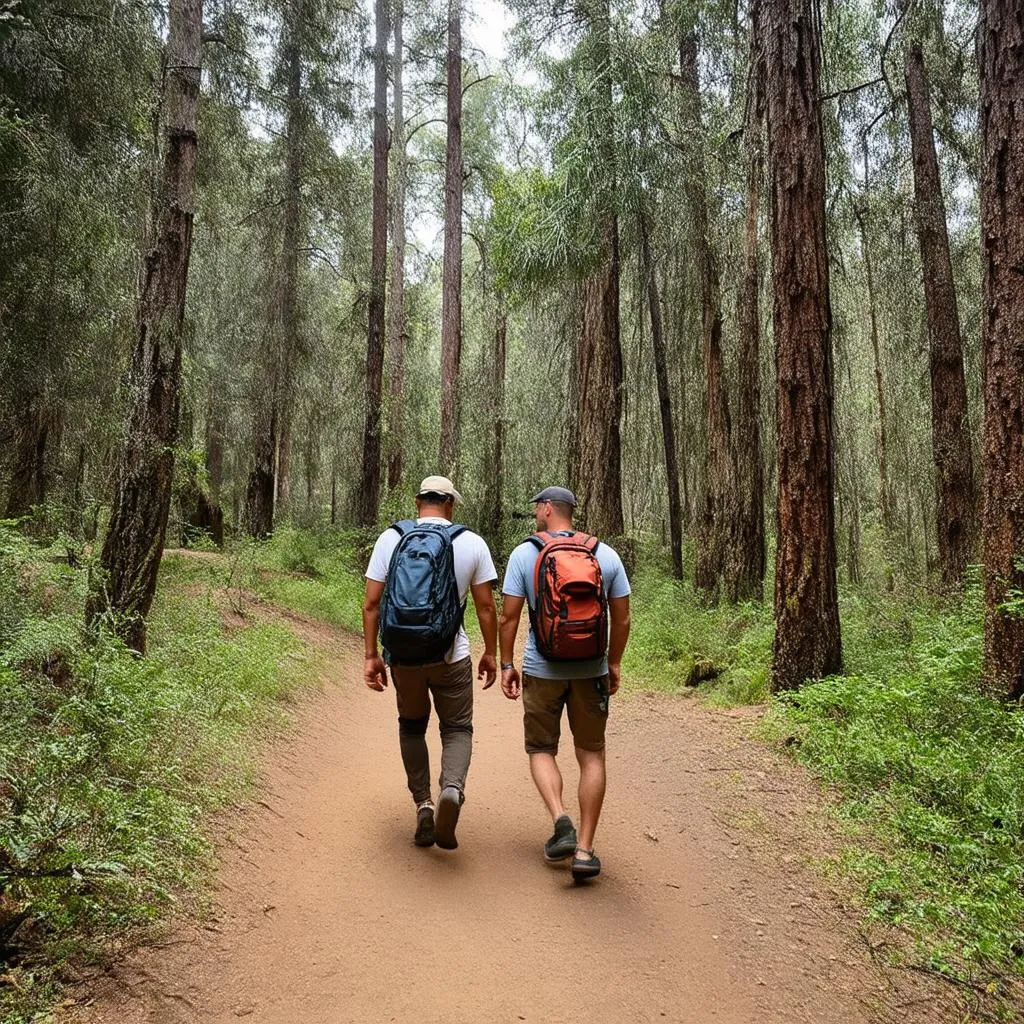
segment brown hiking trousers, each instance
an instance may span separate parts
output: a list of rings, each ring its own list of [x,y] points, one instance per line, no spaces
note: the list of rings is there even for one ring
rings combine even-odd
[[[400,746],[410,792],[417,803],[431,798],[429,754],[425,738],[431,711],[431,697],[438,717],[442,747],[439,787],[454,786],[463,793],[472,751],[473,676],[471,659],[467,657],[452,664],[440,663],[422,666],[391,666],[391,674],[397,699]]]

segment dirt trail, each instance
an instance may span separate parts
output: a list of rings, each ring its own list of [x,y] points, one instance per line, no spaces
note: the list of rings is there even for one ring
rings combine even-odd
[[[607,868],[595,883],[574,888],[567,870],[547,867],[539,854],[550,824],[531,784],[522,747],[520,710],[495,688],[477,698],[474,755],[455,853],[412,846],[413,813],[398,754],[393,692],[373,694],[361,682],[361,647],[340,632],[291,616],[291,625],[327,653],[326,686],[304,704],[294,736],[271,754],[260,801],[225,827],[212,919],[180,922],[159,945],[140,950],[93,987],[94,1004],[75,1020],[102,1022],[317,1024],[396,1022],[403,1024],[701,1022],[780,1024],[794,1022],[946,1021],[956,1019],[927,980],[875,967],[855,921],[805,861],[813,851],[815,793],[802,774],[748,738],[750,715],[712,713],[691,700],[642,694],[615,699],[609,727],[609,792],[596,846]],[[569,788],[577,781],[570,747],[561,757]],[[437,765],[436,725],[431,748]]]

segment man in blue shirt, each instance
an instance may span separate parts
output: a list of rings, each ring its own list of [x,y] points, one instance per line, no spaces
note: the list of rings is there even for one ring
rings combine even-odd
[[[605,735],[609,696],[619,689],[622,656],[628,639],[630,624],[630,585],[620,557],[609,545],[600,542],[594,554],[599,564],[609,612],[610,632],[606,655],[589,661],[547,661],[539,652],[532,627],[525,645],[522,677],[514,664],[515,641],[524,603],[536,612],[535,569],[539,552],[533,543],[525,540],[510,555],[503,586],[503,607],[499,630],[503,692],[511,701],[523,697],[525,746],[530,759],[531,775],[554,821],[554,833],[545,845],[545,857],[550,863],[572,857],[572,874],[577,881],[600,873],[600,861],[594,852],[594,837],[606,788]],[[565,487],[549,487],[534,496],[536,531],[572,536],[575,496]],[[563,781],[556,760],[563,712],[566,708],[580,770],[579,792],[580,826],[578,835],[562,801]]]

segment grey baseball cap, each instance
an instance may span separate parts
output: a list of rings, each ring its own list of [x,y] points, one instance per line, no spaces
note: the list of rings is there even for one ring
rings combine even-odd
[[[548,501],[555,502],[560,502],[575,507],[577,503],[575,496],[572,491],[567,488],[559,486],[549,486],[542,490],[529,500],[531,504]]]

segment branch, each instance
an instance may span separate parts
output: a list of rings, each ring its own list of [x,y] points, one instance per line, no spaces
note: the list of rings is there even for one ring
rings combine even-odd
[[[860,91],[882,83],[888,84],[887,76],[883,75],[870,81],[845,89],[838,90],[822,97],[822,101],[830,100],[855,94]]]
[[[432,118],[422,122],[410,131],[406,136],[406,140],[407,146],[415,134],[421,129],[433,123],[445,123],[446,119],[444,118]]]
[[[315,246],[305,246],[298,249],[298,253],[306,253],[317,258],[327,265],[336,276],[343,277],[339,267],[334,264],[323,250]]]
[[[463,87],[462,92],[463,98],[469,90],[471,88],[494,77],[493,75],[486,75],[472,81]]]

